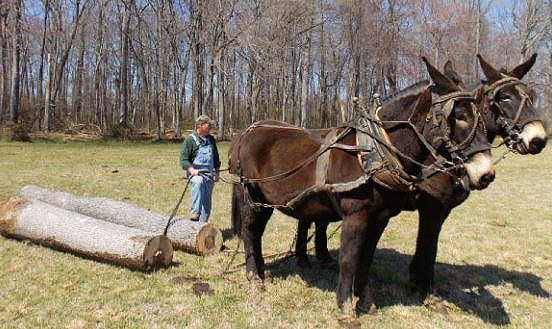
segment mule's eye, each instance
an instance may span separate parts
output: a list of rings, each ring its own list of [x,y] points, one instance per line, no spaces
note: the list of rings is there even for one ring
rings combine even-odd
[[[468,119],[466,114],[462,112],[458,113],[455,113],[455,116],[456,120],[465,121],[469,120]]]
[[[510,95],[506,94],[500,94],[498,97],[498,101],[501,102],[507,102],[511,101],[511,99]]]

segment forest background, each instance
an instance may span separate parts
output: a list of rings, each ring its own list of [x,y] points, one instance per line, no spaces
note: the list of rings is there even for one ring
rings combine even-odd
[[[103,136],[126,135],[142,132],[160,138],[180,138],[184,128],[192,128],[193,118],[205,113],[216,120],[218,138],[222,139],[258,120],[272,118],[311,128],[335,126],[347,120],[352,110],[351,100],[354,96],[368,104],[375,93],[386,96],[428,76],[419,57],[424,56],[440,67],[449,58],[467,83],[475,83],[483,77],[475,55],[480,53],[497,68],[511,68],[535,52],[539,54],[536,64],[525,79],[538,93],[537,105],[552,119],[552,0],[419,0],[133,0],[1,0],[0,5],[0,125],[16,124],[27,131],[90,132]]]

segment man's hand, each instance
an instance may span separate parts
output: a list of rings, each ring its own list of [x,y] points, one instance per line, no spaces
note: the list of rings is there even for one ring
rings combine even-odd
[[[192,167],[191,166],[188,170],[188,173],[192,176],[197,176],[199,174],[199,170],[195,169]]]

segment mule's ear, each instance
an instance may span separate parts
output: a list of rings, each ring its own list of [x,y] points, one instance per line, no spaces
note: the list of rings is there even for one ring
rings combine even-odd
[[[537,53],[534,53],[527,61],[519,65],[511,71],[508,74],[519,79],[522,79],[525,74],[531,69],[535,62],[536,61]]]
[[[449,78],[442,74],[439,70],[429,63],[425,57],[421,57],[427,68],[429,74],[432,80],[435,84],[439,92],[446,93],[457,91],[459,91],[458,87]]]
[[[476,88],[478,89],[474,90],[473,95],[476,104],[480,104],[482,102],[483,92],[484,91],[483,88]]]
[[[421,122],[424,120],[432,105],[432,100],[431,87],[427,87],[418,98],[413,108],[411,117],[415,117],[414,122]]]
[[[463,90],[465,90],[465,86],[462,80],[459,75],[454,69],[452,62],[449,59],[445,64],[443,74],[456,84],[457,87]]]
[[[497,81],[502,78],[502,77],[499,71],[498,71],[485,61],[480,54],[476,54],[479,61],[481,67],[489,83],[490,84],[495,83],[493,82]]]

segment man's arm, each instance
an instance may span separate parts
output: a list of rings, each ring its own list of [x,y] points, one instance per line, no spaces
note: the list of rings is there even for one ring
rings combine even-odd
[[[192,137],[188,136],[184,141],[182,145],[182,147],[180,155],[180,164],[183,170],[189,171],[187,170],[192,167],[194,146],[195,144]]]

